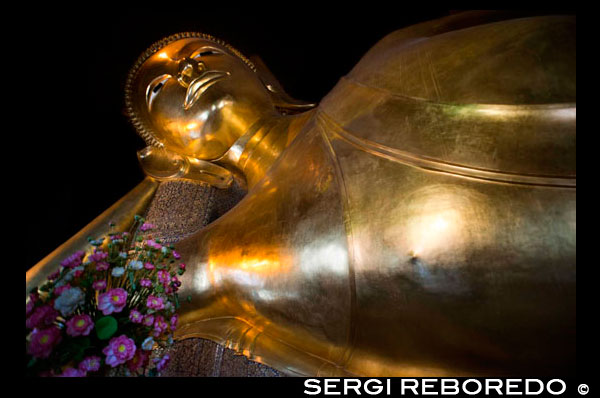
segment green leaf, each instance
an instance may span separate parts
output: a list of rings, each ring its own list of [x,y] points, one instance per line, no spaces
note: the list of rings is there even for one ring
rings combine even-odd
[[[97,336],[101,340],[106,340],[113,336],[118,329],[118,325],[117,321],[114,317],[110,316],[106,316],[101,318],[96,322],[95,327]]]
[[[134,281],[133,272],[131,271],[129,271],[128,274],[131,286],[132,286],[132,290],[134,290],[136,289],[136,285]]]
[[[33,366],[37,361],[38,360],[34,357],[32,357],[32,358],[27,365],[27,368],[29,368]]]

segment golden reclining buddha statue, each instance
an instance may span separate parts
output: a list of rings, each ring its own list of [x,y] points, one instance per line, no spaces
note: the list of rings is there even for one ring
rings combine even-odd
[[[248,191],[242,200],[224,215],[176,244],[189,269],[182,280],[181,296],[191,298],[182,304],[178,338],[203,337],[236,349],[252,359],[293,375],[345,376],[510,375],[535,370],[539,375],[575,371],[576,223],[575,157],[576,141],[575,17],[555,16],[502,19],[490,12],[467,12],[395,31],[378,42],[317,106],[289,98],[263,64],[249,60],[231,46],[203,33],[183,33],[168,37],[150,47],[134,66],[127,83],[126,107],[137,130],[149,145],[138,156],[148,178],[89,226],[27,273],[28,288],[40,282],[67,251],[86,246],[85,237],[102,231],[108,218],[125,224],[131,214],[144,212],[160,181],[185,178],[223,190],[237,183]]]

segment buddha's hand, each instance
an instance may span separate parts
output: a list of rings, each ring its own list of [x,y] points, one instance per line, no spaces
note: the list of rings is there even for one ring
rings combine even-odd
[[[137,152],[139,161],[145,174],[160,181],[172,179],[184,179],[204,182],[218,188],[226,188],[230,186],[233,180],[232,174],[229,170],[210,162],[183,155],[162,148],[149,146]]]

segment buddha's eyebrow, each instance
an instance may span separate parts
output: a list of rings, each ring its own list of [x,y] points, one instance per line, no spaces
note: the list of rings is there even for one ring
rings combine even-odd
[[[192,54],[191,58],[197,58],[209,55],[223,55],[225,54],[223,50],[217,48],[212,46],[203,46],[203,47],[197,50],[193,53]]]

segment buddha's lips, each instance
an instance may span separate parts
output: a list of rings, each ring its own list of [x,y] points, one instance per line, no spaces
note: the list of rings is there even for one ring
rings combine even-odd
[[[187,110],[191,108],[200,97],[209,87],[218,82],[228,77],[230,74],[229,72],[217,71],[207,71],[192,81],[189,85],[185,96],[184,105],[184,109]]]

